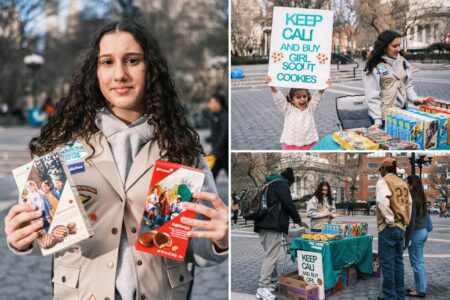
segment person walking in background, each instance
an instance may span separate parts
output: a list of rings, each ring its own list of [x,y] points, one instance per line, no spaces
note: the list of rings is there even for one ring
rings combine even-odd
[[[313,197],[308,201],[307,208],[307,215],[311,220],[311,232],[322,232],[322,224],[326,224],[331,223],[331,220],[337,217],[335,204],[331,195],[331,188],[328,182],[324,181],[319,184],[316,190]],[[344,213],[345,216],[345,210]]]
[[[207,142],[210,142],[212,145],[212,150],[210,154],[214,156],[214,163],[211,171],[215,180],[218,174],[222,168],[228,175],[228,151],[229,147],[228,142],[228,116],[227,103],[225,97],[220,94],[214,94],[210,97],[208,107],[212,114],[211,133],[210,137],[207,138]]]
[[[272,300],[277,298],[271,293],[278,288],[278,275],[276,269],[278,259],[281,247],[281,242],[283,234],[288,234],[289,218],[293,219],[294,223],[307,227],[307,225],[301,221],[301,218],[292,200],[290,187],[295,181],[294,174],[292,168],[288,168],[279,174],[272,174],[266,177],[266,182],[270,183],[267,192],[267,198],[269,210],[266,215],[254,222],[254,231],[258,233],[260,242],[264,250],[264,256],[261,268],[256,298],[262,300]]]
[[[374,127],[382,127],[386,109],[394,107],[405,109],[408,107],[408,101],[415,105],[429,104],[435,102],[432,97],[421,98],[417,96],[413,84],[413,75],[412,68],[408,61],[400,55],[401,34],[394,31],[387,30],[380,33],[374,44],[373,49],[370,53],[364,69],[363,80],[365,94],[369,109],[369,116]]]
[[[444,217],[447,218],[447,210],[446,203],[445,201],[441,201],[440,204],[440,217]]]
[[[382,178],[377,181],[376,188],[377,223],[378,237],[378,251],[383,278],[382,289],[382,295],[377,299],[404,299],[404,277],[403,248],[406,229],[410,221],[412,199],[407,184],[400,178],[396,174],[397,166],[395,158],[388,157],[382,160],[379,169]]]
[[[352,216],[354,216],[354,206],[353,201],[350,201],[348,205],[348,214],[349,216],[351,212]]]
[[[427,277],[423,253],[428,234],[426,227],[428,215],[426,195],[425,195],[420,177],[416,175],[407,176],[407,181],[412,199],[412,210],[410,223],[406,230],[405,243],[405,247],[407,247],[411,266],[414,274],[414,288],[407,289],[405,292],[407,296],[424,298],[426,294],[427,284]]]
[[[239,209],[238,200],[236,195],[232,195],[232,199],[231,212],[232,216],[231,218],[233,222],[234,226],[236,226],[239,213]]]

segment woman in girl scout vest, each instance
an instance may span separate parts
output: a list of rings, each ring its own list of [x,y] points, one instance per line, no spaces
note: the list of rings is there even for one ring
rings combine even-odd
[[[401,35],[397,32],[386,30],[379,35],[373,46],[373,50],[370,54],[364,70],[365,71],[363,79],[365,94],[369,108],[369,116],[374,126],[378,127],[382,126],[385,116],[386,109],[394,107],[403,108],[407,108],[408,101],[416,105],[432,103],[435,100],[431,97],[421,98],[417,96],[413,86],[412,73],[412,67],[400,54]]]
[[[169,74],[167,64],[154,38],[148,34],[143,26],[133,21],[120,21],[107,24],[94,34],[85,59],[75,77],[68,95],[60,101],[55,114],[42,129],[40,136],[32,139],[29,146],[32,154],[38,156],[54,151],[73,142],[72,147],[84,152],[83,170],[73,175],[75,183],[92,192],[90,200],[85,202],[85,209],[91,220],[94,231],[93,237],[54,256],[54,299],[187,299],[193,278],[191,263],[203,267],[220,263],[226,260],[228,244],[228,209],[217,195],[212,175],[201,157],[202,151],[198,135],[188,123]],[[157,158],[205,169],[204,192],[194,193],[193,197],[211,203],[210,208],[201,203],[186,203],[185,207],[207,218],[181,221],[200,230],[189,232],[190,240],[185,261],[180,262],[138,251],[134,247],[144,206],[145,198],[154,163]],[[36,222],[30,225],[29,221],[39,218],[41,213],[33,206],[21,204],[12,207],[5,219],[5,230],[10,249],[19,255],[33,253],[33,242],[38,237],[37,232],[43,225]]]

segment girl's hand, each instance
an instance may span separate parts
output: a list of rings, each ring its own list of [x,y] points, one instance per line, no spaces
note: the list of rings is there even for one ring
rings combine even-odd
[[[378,129],[382,126],[378,124],[374,124],[372,125],[367,129]]]
[[[302,222],[300,223],[302,224],[298,224],[302,227],[308,228],[310,227],[306,224],[308,223]]]
[[[204,192],[193,193],[193,198],[200,199],[210,202],[213,206],[212,208],[199,203],[185,202],[183,204],[183,208],[189,210],[193,211],[206,217],[206,220],[201,220],[183,217],[180,222],[193,227],[203,229],[200,231],[193,231],[189,232],[189,237],[196,238],[206,238],[211,240],[218,249],[223,251],[228,249],[228,226],[229,212],[228,208],[219,197],[218,195]]]
[[[12,245],[16,249],[20,251],[24,251],[30,248],[30,246],[34,240],[36,240],[39,236],[38,232],[44,225],[42,220],[38,220],[42,215],[42,211],[36,210],[36,206],[33,204],[16,204],[10,209],[8,214],[5,218],[5,231],[8,243]]]
[[[319,90],[319,92],[323,93],[326,89],[330,87],[332,83],[332,81],[329,77],[329,80],[328,78],[326,82],[327,86],[323,89]]]
[[[264,78],[264,80],[265,84],[269,84],[272,80],[272,79],[269,75],[265,75]]]

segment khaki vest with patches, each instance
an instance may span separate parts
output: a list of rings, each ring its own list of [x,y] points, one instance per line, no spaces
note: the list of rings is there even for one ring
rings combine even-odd
[[[380,75],[380,81],[381,93],[380,91],[382,119],[385,119],[385,113],[386,109],[394,107],[397,97],[398,92],[405,101],[405,105],[407,100],[405,83],[407,75],[405,70],[403,66],[404,59],[402,58],[395,61],[396,70],[390,64],[382,62],[377,65],[377,69]]]

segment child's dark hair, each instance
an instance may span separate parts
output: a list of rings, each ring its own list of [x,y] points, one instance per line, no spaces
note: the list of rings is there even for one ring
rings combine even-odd
[[[297,91],[306,91],[308,100],[308,103],[311,99],[311,95],[308,89],[295,88],[291,88],[291,90],[290,88],[286,97],[287,101],[287,102],[292,103],[292,99]]]

